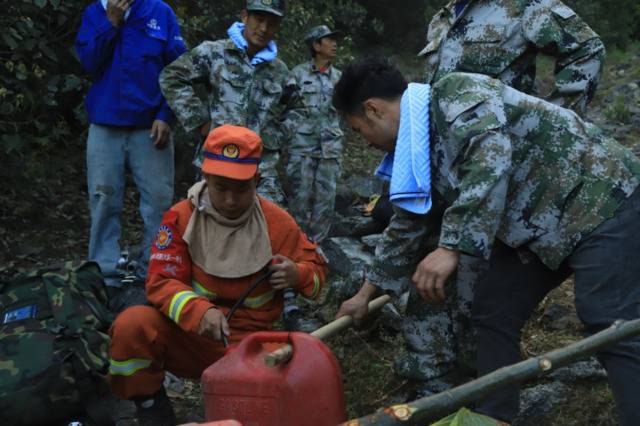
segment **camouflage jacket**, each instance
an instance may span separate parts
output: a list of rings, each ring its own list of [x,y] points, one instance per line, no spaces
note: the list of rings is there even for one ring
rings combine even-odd
[[[246,52],[238,48],[229,38],[215,41],[206,41],[180,57],[164,69],[160,76],[160,86],[167,101],[186,130],[192,131],[211,120],[213,128],[223,124],[243,125],[261,135],[266,149],[277,150],[282,139],[288,137],[281,123],[281,116],[286,107],[293,101],[285,87],[288,71],[287,67],[280,59],[252,66]],[[206,102],[198,94],[195,87],[200,84],[206,88]]]
[[[496,238],[513,248],[527,248],[538,256],[546,266],[555,270],[573,250],[582,237],[613,215],[618,208],[640,183],[640,161],[633,153],[602,133],[598,127],[582,120],[574,112],[520,92],[499,81],[480,74],[451,73],[434,85],[430,106],[432,190],[436,199],[442,199],[443,210],[436,207],[429,215],[419,217],[398,209],[376,251],[376,261],[367,278],[377,285],[394,290],[405,284],[397,281],[420,260],[420,245],[429,231],[429,222],[441,221],[439,246],[488,259]]]
[[[293,133],[288,150],[290,154],[305,155],[321,158],[339,158],[342,152],[343,140],[343,133],[340,127],[340,118],[332,103],[333,90],[335,85],[340,78],[341,72],[333,66],[329,67],[327,71],[323,72],[317,69],[313,61],[297,65],[290,73],[288,85],[295,87],[299,95],[301,103],[300,107],[296,109],[291,109],[287,112],[285,120],[287,126]]]
[[[512,87],[529,94],[533,94],[536,69],[536,57],[539,52],[555,56],[555,87],[547,100],[582,114],[586,105],[594,94],[601,72],[605,54],[605,49],[598,35],[568,7],[558,0],[470,0],[456,13],[459,1],[451,1],[433,17],[429,25],[426,46],[421,53],[426,57],[428,83],[434,83],[452,70],[485,74],[501,80]]]

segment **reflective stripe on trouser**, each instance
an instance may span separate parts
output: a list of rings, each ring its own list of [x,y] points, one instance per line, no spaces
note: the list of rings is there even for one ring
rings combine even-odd
[[[111,341],[110,356],[112,360],[109,379],[113,392],[121,398],[130,399],[134,397],[151,395],[160,389],[164,379],[164,370],[170,371],[177,376],[198,379],[203,371],[210,365],[224,355],[225,349],[221,343],[183,330],[156,309],[148,306],[135,306],[126,310],[118,316],[110,330]],[[232,329],[230,339],[231,343],[238,343],[248,332]]]
[[[276,293],[275,290],[271,290],[256,296],[246,298],[243,303],[243,306],[255,309],[267,304],[274,298]],[[207,297],[210,301],[214,301],[217,297],[217,294],[207,289],[200,283],[198,281],[192,280],[192,286],[194,289],[194,291],[197,295]],[[318,280],[317,276],[315,279]]]
[[[289,199],[289,209],[300,226],[314,241],[319,242],[326,238],[332,222],[334,209],[337,182],[341,171],[340,161],[336,159],[313,158],[309,156],[291,155],[286,169],[291,189],[291,195]]]
[[[444,303],[437,304],[424,302],[412,285],[402,329],[406,349],[394,360],[394,371],[398,376],[416,381],[426,381],[448,374],[455,363],[475,367],[475,341],[471,325],[471,308],[475,283],[482,277],[486,270],[487,262],[478,258],[462,255],[456,276],[448,281],[445,286],[446,298]]]

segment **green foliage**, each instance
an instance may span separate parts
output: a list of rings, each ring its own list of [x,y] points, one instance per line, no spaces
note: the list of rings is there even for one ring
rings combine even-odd
[[[622,93],[616,97],[616,98],[612,105],[611,105],[605,109],[605,115],[609,120],[625,124],[629,122],[632,115],[631,111],[628,106],[626,97]]]
[[[564,2],[574,10],[579,15],[601,36],[607,48],[619,47],[620,48],[625,48],[635,35],[636,39],[640,34],[640,7],[637,0],[564,0]]]
[[[355,1],[347,0],[308,0],[303,2],[295,1],[288,1],[286,15],[282,22],[280,30],[277,35],[279,51],[279,57],[292,67],[296,64],[309,58],[308,49],[303,39],[305,33],[313,26],[324,24],[344,31],[346,36],[342,43],[339,63],[351,59],[354,46],[354,37],[366,24],[366,10]],[[178,15],[183,34],[190,48],[194,47],[205,40],[213,40],[227,37],[226,30],[235,21],[239,20],[242,2],[227,0],[212,2],[208,0],[191,0],[184,2],[169,1]]]
[[[80,103],[87,84],[79,74],[80,69],[71,47],[79,22],[83,1],[74,0],[21,0],[12,2],[4,2],[4,9],[0,19],[2,30],[0,37],[0,153],[23,152],[30,149],[39,150],[48,145],[68,138],[79,121],[76,115],[76,106]]]

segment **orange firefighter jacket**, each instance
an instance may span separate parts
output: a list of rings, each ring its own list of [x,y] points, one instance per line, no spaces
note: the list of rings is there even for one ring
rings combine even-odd
[[[187,244],[182,238],[193,210],[193,205],[188,199],[176,204],[165,214],[152,248],[146,285],[147,298],[154,306],[186,331],[197,332],[200,321],[206,311],[211,308],[217,308],[226,314],[249,286],[266,271],[261,271],[242,278],[223,278],[210,275],[191,262]],[[306,297],[313,299],[317,297],[324,282],[326,266],[323,256],[316,251],[316,245],[309,240],[289,214],[273,203],[259,197],[266,221],[273,254],[281,254],[296,263],[299,273],[299,280],[296,289]],[[232,329],[245,331],[268,330],[280,315],[283,308],[282,291],[275,291],[267,281],[256,288],[235,313],[229,324]]]

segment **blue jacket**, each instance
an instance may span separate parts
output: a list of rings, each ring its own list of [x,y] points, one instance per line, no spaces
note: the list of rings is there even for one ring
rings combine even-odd
[[[91,75],[92,85],[86,97],[86,106],[90,123],[117,126],[151,127],[153,121],[157,119],[170,123],[175,120],[175,116],[164,99],[159,88],[158,77],[164,66],[172,62],[186,50],[175,15],[169,6],[160,0],[135,0],[125,21],[119,28],[114,27],[107,18],[105,9],[99,0],[87,6],[83,15],[81,27],[77,36],[75,46],[83,67]]]

